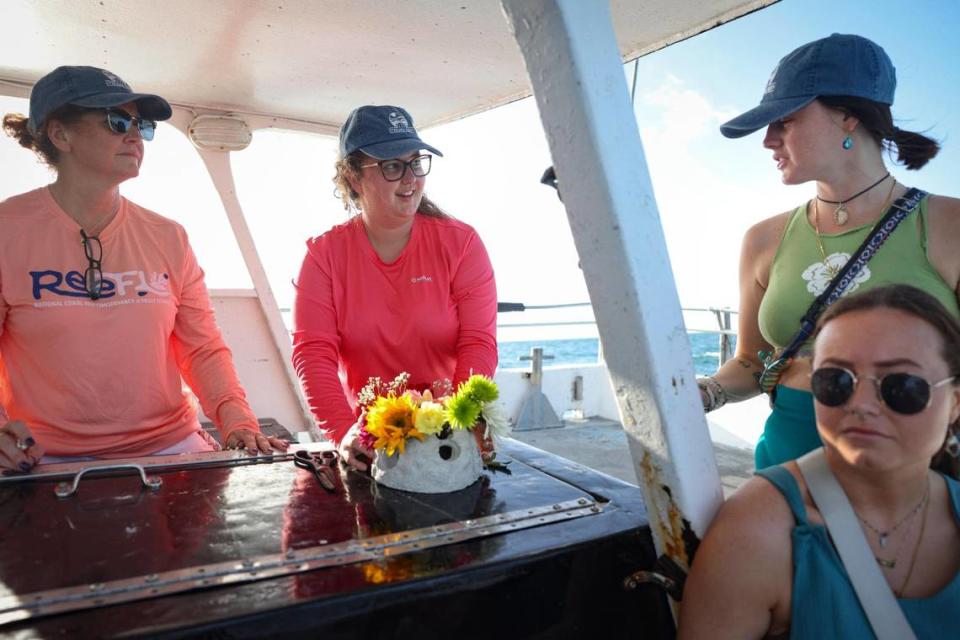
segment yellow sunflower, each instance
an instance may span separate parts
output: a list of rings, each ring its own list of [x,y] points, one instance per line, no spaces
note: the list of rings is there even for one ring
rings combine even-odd
[[[378,397],[374,404],[368,411],[366,417],[366,430],[377,439],[373,447],[378,450],[384,449],[388,456],[393,455],[395,451],[404,452],[406,438],[415,437],[421,441],[426,437],[415,428],[417,410],[409,394],[405,393],[399,396],[390,395]]]

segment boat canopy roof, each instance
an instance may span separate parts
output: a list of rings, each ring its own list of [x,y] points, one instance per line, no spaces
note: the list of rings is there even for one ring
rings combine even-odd
[[[132,84],[136,91],[158,93],[175,104],[198,110],[273,117],[278,126],[334,133],[352,108],[361,104],[400,103],[417,116],[420,128],[448,122],[528,96],[532,92],[522,58],[497,0],[414,0],[399,2],[370,0],[246,0],[237,3],[208,0],[127,1],[121,0],[14,0],[4,5],[3,35],[0,39],[0,93],[26,96],[35,80],[61,64],[84,64],[108,68]],[[706,0],[685,3],[674,0],[612,0],[611,7],[619,48],[624,60],[636,58],[770,4],[774,0]]]

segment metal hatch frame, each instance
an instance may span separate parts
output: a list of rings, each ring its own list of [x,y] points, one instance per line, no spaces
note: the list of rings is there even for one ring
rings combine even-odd
[[[212,556],[202,552],[175,563],[151,564],[153,546],[141,548],[137,569],[127,574],[122,568],[105,574],[93,567],[85,581],[30,579],[17,583],[36,587],[11,591],[0,599],[0,626],[4,633],[65,634],[153,634],[161,631],[179,637],[203,634],[205,629],[258,629],[255,634],[278,627],[295,607],[298,630],[331,628],[372,608],[378,609],[399,601],[420,600],[412,620],[439,599],[506,597],[543,605],[545,598],[583,598],[622,613],[632,605],[649,614],[644,620],[654,637],[666,637],[670,622],[664,596],[651,588],[641,593],[624,591],[620,583],[633,566],[650,566],[655,556],[642,502],[632,486],[512,440],[504,450],[518,466],[511,477],[496,473],[476,496],[486,495],[495,507],[453,520],[446,519],[463,505],[458,502],[425,502],[428,518],[393,520],[391,514],[401,503],[415,508],[422,499],[397,491],[383,497],[387,511],[377,511],[400,528],[386,534],[370,520],[361,537],[342,539],[343,527],[315,528],[336,501],[318,487],[297,497],[301,506],[320,499],[318,513],[300,525],[300,534],[288,533],[285,516],[282,526],[284,542],[257,546],[253,556],[245,557],[240,550],[252,547],[237,541],[235,556],[220,544],[232,538],[227,523],[208,542],[223,551]],[[280,508],[269,496],[286,495],[291,487],[313,486],[308,473],[262,459],[267,476],[246,465],[224,475],[200,455],[183,466],[160,460],[153,470],[166,469],[182,481],[155,498],[133,489],[143,500],[117,502],[109,521],[123,530],[139,504],[149,501],[166,513],[175,497],[181,507],[200,501],[220,502],[210,491],[210,476],[197,484],[194,497],[180,499],[183,487],[193,485],[178,472],[185,467],[213,476],[222,488],[236,487],[232,501],[242,509],[222,511],[224,520],[258,511],[244,487],[263,486],[255,495]],[[65,504],[47,493],[51,475],[44,478],[20,478],[19,500],[45,497],[44,511],[74,527],[70,514],[98,512],[106,496],[122,485],[124,495],[131,491],[130,483],[117,484],[120,478],[104,478],[87,495],[88,504],[76,504],[57,515],[49,505]],[[344,481],[344,505],[358,504],[359,488],[370,486],[369,478],[358,476]],[[382,583],[375,576],[379,566],[389,576],[396,567],[417,566],[429,557],[439,562],[411,576],[402,572]],[[592,619],[599,609],[575,609],[557,619],[558,611],[547,615],[553,625]],[[123,556],[123,545],[90,556],[98,565],[112,555]],[[511,585],[511,596],[495,596],[492,585]],[[213,455],[221,465],[235,466],[237,459]],[[523,590],[524,584],[546,588],[535,593]],[[43,555],[32,554],[27,566],[43,559]],[[368,575],[366,584],[355,582],[355,575]],[[160,546],[161,557],[172,558],[170,550]],[[252,617],[264,626],[246,627]],[[52,564],[45,575],[58,576]],[[319,539],[332,533],[331,544]],[[513,494],[518,501],[500,502]],[[306,613],[326,612],[318,618]]]

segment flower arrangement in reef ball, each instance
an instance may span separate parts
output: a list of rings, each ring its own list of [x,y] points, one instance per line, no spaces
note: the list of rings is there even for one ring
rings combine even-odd
[[[408,440],[412,438],[422,441],[430,435],[443,439],[453,430],[474,430],[479,426],[485,432],[478,434],[487,438],[508,436],[512,428],[504,413],[496,403],[500,393],[494,381],[484,375],[473,375],[454,391],[449,380],[435,381],[428,390],[421,391],[407,389],[410,374],[402,373],[386,384],[378,377],[371,378],[357,396],[365,414],[365,423],[361,433],[361,442],[366,446],[391,456],[396,452],[403,453]],[[494,456],[485,456],[485,461],[490,462]]]

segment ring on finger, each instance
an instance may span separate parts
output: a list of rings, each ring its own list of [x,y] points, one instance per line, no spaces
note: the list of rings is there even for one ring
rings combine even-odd
[[[15,444],[16,448],[21,451],[25,451],[29,449],[31,445],[24,439],[17,439]]]

